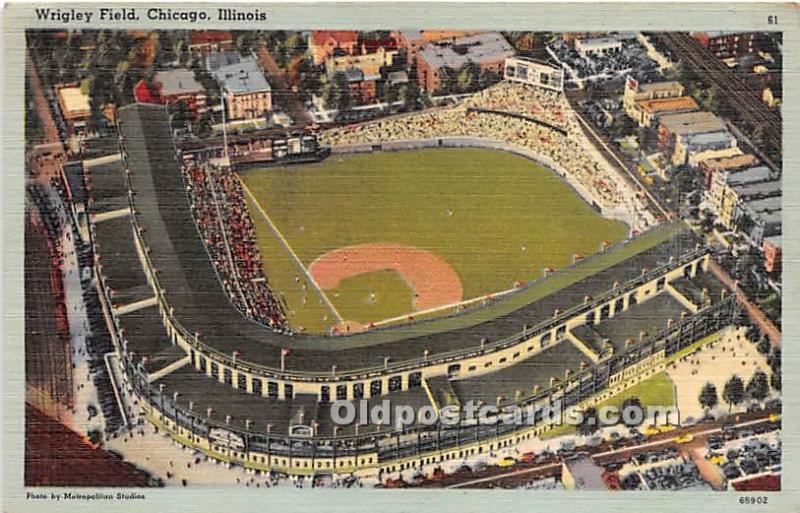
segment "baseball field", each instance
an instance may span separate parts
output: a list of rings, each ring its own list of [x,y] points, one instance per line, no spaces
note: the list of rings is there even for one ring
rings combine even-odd
[[[290,325],[309,332],[323,332],[335,327],[345,330],[391,319],[425,314],[447,305],[508,291],[542,275],[544,268],[558,269],[573,262],[573,256],[595,254],[604,242],[613,243],[627,236],[625,224],[601,217],[552,171],[520,156],[489,149],[428,149],[353,155],[334,155],[317,164],[246,170],[241,174],[268,280],[285,305]]]

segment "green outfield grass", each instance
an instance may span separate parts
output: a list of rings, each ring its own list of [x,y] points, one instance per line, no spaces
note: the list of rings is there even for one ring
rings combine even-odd
[[[549,170],[525,158],[501,151],[481,149],[431,149],[344,156],[334,155],[319,164],[247,170],[241,177],[306,267],[322,254],[340,247],[371,242],[401,244],[426,249],[445,259],[461,277],[465,300],[511,288],[516,281],[528,281],[541,276],[544,267],[561,268],[571,263],[573,254],[589,255],[599,250],[602,241],[615,242],[626,236],[627,228],[623,223],[605,219],[587,205],[567,184]],[[411,303],[409,288],[402,280],[384,277],[359,277],[351,284],[342,284],[337,298],[329,297],[344,318],[365,322],[408,313]],[[270,283],[284,294],[287,302],[297,313],[288,319],[314,331],[318,329],[319,308],[307,312],[296,303],[298,294],[294,282],[284,291],[285,280],[276,274],[289,271],[292,278],[300,273],[295,263],[284,256],[283,246],[267,239],[275,237],[258,210],[251,208]],[[382,299],[373,304],[363,303],[363,286],[380,287]]]

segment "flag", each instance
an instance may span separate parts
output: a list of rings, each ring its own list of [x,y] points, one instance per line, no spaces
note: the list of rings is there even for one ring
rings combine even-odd
[[[281,351],[281,357],[285,357],[290,355],[292,351],[290,348],[283,348]]]

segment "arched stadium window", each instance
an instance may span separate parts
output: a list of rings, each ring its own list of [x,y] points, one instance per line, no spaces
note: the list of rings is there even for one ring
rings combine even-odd
[[[411,372],[408,377],[408,388],[412,388],[420,386],[422,379],[421,372]]]
[[[381,380],[373,380],[370,385],[370,392],[371,396],[381,395],[382,391],[382,384]]]
[[[628,302],[629,308],[634,305],[638,304],[638,301],[637,297],[635,293],[631,293],[628,297]]]
[[[262,393],[262,380],[257,378],[253,378],[252,381],[252,388],[253,394],[261,395]]]
[[[562,325],[557,328],[556,333],[556,340],[560,339],[565,335],[566,331],[566,325]]]
[[[290,400],[288,399],[293,399],[294,395],[293,389],[293,385],[291,384],[287,383],[285,384],[284,385],[284,391],[285,399]]]
[[[615,309],[615,314],[622,311],[624,308],[624,297],[619,297],[615,302],[614,311]]]
[[[666,277],[662,277],[657,280],[657,284],[656,285],[657,291],[660,291],[664,289],[666,281]]]
[[[692,274],[692,266],[691,264],[686,266],[683,269],[683,274],[686,279],[691,278]]]
[[[593,324],[595,321],[596,314],[595,310],[592,310],[586,314],[586,324]]]
[[[230,369],[224,367],[222,368],[223,382],[229,385],[232,385],[232,373]]]
[[[279,392],[278,382],[269,381],[267,384],[267,392],[269,397],[274,398],[278,398]]]
[[[402,389],[402,376],[392,376],[388,381],[388,388],[390,392],[398,391]]]
[[[320,402],[325,403],[326,403],[330,402],[330,386],[328,385],[322,385],[320,391]]]
[[[347,385],[343,384],[341,384],[336,386],[336,399],[339,400],[345,400],[347,397]]]
[[[364,384],[362,383],[357,383],[353,385],[353,397],[356,399],[362,399],[364,396]]]
[[[550,343],[552,336],[550,332],[549,332],[541,336],[540,342],[542,347],[546,346]]]
[[[601,308],[600,313],[600,320],[601,322],[609,318],[610,314],[610,304],[606,304]]]
[[[237,372],[237,388],[242,389],[242,390],[246,389],[246,376],[245,374],[241,372]]]
[[[460,372],[461,366],[460,364],[452,364],[448,366],[447,373],[449,377],[453,377],[457,375]]]
[[[212,376],[217,377],[219,377],[219,367],[217,363],[212,361],[211,366],[211,372]]]

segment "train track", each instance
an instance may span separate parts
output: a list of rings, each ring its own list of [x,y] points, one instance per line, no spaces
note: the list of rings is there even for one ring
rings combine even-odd
[[[711,52],[685,33],[661,33],[659,36],[666,45],[684,64],[688,66],[696,73],[717,87],[720,92],[726,97],[731,108],[735,110],[739,116],[739,122],[744,124],[751,131],[760,128],[763,132],[764,145],[776,150],[776,154],[780,154],[782,130],[782,121],[780,115],[766,106],[761,99],[750,87]],[[771,167],[778,167],[770,161]]]

